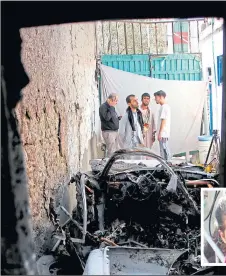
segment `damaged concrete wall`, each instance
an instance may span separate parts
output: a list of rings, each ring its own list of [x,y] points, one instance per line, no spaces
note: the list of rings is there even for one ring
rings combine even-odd
[[[97,112],[99,103],[97,86],[95,80],[96,61],[95,56],[95,28],[94,23],[86,23],[82,24],[69,24],[54,26],[46,26],[22,29],[21,34],[22,42],[22,61],[31,83],[23,90],[23,100],[18,106],[16,111],[23,142],[28,176],[30,198],[37,253],[43,245],[46,231],[50,226],[47,217],[50,196],[57,197],[56,205],[63,196],[63,189],[72,174],[79,169],[87,170],[89,158],[96,158],[98,154],[98,131],[99,125]],[[73,208],[71,202],[74,197],[74,190],[64,193],[64,199],[68,208]]]

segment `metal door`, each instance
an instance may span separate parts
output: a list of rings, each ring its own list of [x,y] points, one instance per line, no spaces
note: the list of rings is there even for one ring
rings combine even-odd
[[[201,64],[201,60],[200,56],[196,55],[188,54],[170,54],[172,55],[162,56],[152,56],[151,59],[151,77],[156,78],[168,80],[178,80],[195,81],[199,81],[202,79]]]
[[[150,75],[150,59],[149,55],[105,55],[101,57],[101,63],[107,66],[113,67],[113,68],[128,72],[129,72],[149,77]]]

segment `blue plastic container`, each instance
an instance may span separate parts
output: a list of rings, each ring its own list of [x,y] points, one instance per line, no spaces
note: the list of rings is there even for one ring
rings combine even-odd
[[[202,142],[207,141],[211,141],[212,137],[213,136],[198,136],[198,140],[200,141],[204,141]]]

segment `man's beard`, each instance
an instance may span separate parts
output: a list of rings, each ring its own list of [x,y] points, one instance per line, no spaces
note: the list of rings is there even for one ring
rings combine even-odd
[[[149,104],[147,103],[143,103],[143,105],[147,107]]]
[[[133,109],[138,109],[138,106],[132,106]]]

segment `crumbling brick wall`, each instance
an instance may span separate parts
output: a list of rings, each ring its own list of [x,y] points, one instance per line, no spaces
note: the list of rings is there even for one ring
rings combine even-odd
[[[63,187],[73,173],[82,168],[86,170],[88,166],[88,158],[97,158],[97,142],[98,138],[97,131],[98,127],[97,112],[99,103],[97,86],[95,80],[96,61],[95,56],[95,28],[94,23],[86,23],[82,24],[69,24],[54,26],[46,26],[21,29],[22,47],[21,57],[25,69],[30,79],[30,83],[23,91],[23,99],[17,108],[17,116],[23,141],[29,186],[30,204],[32,210],[36,249],[38,253],[45,240],[46,229],[50,227],[47,217],[50,196],[63,195]],[[69,200],[73,200],[74,194],[69,190]]]

